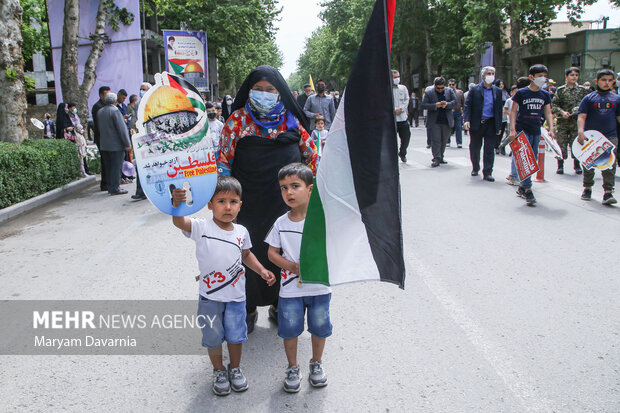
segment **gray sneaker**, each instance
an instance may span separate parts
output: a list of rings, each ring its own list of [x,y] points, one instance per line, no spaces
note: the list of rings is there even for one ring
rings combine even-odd
[[[228,372],[228,376],[233,391],[240,392],[244,391],[248,389],[248,383],[246,378],[240,368],[229,368]]]
[[[300,372],[299,366],[292,366],[286,369],[286,377],[284,381],[284,385],[283,387],[286,392],[293,393],[299,392],[301,388],[301,378],[302,376]]]
[[[229,383],[228,375],[226,370],[214,370],[213,391],[216,395],[220,396],[224,396],[229,394],[231,390],[230,381]]]
[[[322,361],[316,361],[314,362],[310,362],[309,366],[310,372],[309,378],[310,384],[314,387],[323,387],[327,385],[327,378],[325,373],[322,367]]]

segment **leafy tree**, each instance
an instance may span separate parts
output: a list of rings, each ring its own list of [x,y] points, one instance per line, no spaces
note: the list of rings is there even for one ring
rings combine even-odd
[[[124,8],[119,8],[115,5],[113,0],[101,0],[98,6],[94,30],[90,35],[92,43],[91,50],[84,66],[84,75],[81,85],[78,79],[78,34],[80,22],[80,15],[79,0],[65,0],[62,50],[61,61],[61,73],[60,80],[64,102],[75,102],[80,110],[80,117],[88,120],[88,97],[97,77],[96,69],[98,61],[104,49],[107,36],[104,31],[107,25],[118,31],[119,24],[129,25],[135,17]]]
[[[220,94],[229,93],[233,94],[254,67],[265,64],[278,68],[282,65],[283,60],[275,42],[275,23],[281,11],[277,6],[277,0],[153,0],[148,2],[148,13],[156,13],[160,21],[160,26],[169,29],[188,29],[208,32],[208,53],[218,59]]]
[[[24,86],[24,75],[23,68],[21,27],[22,23],[22,8],[17,0],[5,0],[0,3],[0,108],[0,128],[2,132],[0,140],[20,144],[27,135],[26,126],[26,100]]]
[[[48,55],[50,51],[49,35],[45,5],[45,0],[19,0],[23,10],[21,31],[23,42],[22,49],[22,53],[24,61],[30,60],[33,54],[40,52],[44,55]]]

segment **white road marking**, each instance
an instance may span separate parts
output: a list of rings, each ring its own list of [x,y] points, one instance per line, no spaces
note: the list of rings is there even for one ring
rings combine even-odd
[[[438,301],[458,326],[466,335],[475,348],[480,352],[503,381],[516,399],[520,401],[524,409],[531,412],[553,412],[561,410],[548,399],[535,390],[540,387],[533,378],[529,377],[525,371],[521,370],[511,362],[511,355],[499,343],[492,339],[490,334],[477,322],[471,318],[457,300],[444,288],[439,280],[425,264],[412,253],[408,252],[405,258],[413,271],[425,284]]]

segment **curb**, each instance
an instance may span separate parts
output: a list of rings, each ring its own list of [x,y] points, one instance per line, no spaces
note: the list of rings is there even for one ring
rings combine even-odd
[[[0,210],[0,223],[7,221],[29,211],[80,190],[96,183],[96,175],[92,175],[72,182],[66,185],[35,197],[13,205]]]

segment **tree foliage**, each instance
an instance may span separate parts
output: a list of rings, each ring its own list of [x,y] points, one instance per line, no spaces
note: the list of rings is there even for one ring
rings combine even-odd
[[[560,8],[567,6],[569,20],[576,26],[585,6],[593,3],[597,0],[445,0],[410,0],[397,2],[392,45],[392,66],[400,70],[402,79],[409,79],[412,73],[420,73],[421,88],[437,75],[461,79],[464,84],[477,70],[482,50],[486,42],[493,42],[498,75],[505,76],[510,72],[517,77],[520,73],[520,53],[523,42],[534,49],[541,46],[550,33],[550,25]],[[299,79],[307,79],[308,72],[326,78],[331,84],[344,86],[363,36],[368,18],[375,0],[330,0],[322,3],[324,9],[320,14],[325,25],[316,30],[306,42],[305,49],[298,61],[298,69],[289,80],[292,85]],[[504,57],[508,43],[509,27],[515,31],[516,45],[509,60]]]
[[[283,60],[275,42],[275,24],[281,11],[277,6],[277,0],[156,0],[148,2],[148,13],[157,13],[161,28],[174,30],[187,29],[207,32],[209,55],[218,58],[220,94],[227,92],[234,93],[236,89],[254,67],[265,64],[280,68]]]
[[[23,41],[22,48],[22,54],[25,61],[31,60],[33,54],[40,52],[44,55],[48,55],[50,51],[50,47],[46,12],[45,5],[45,0],[19,0],[23,10],[21,32]]]

